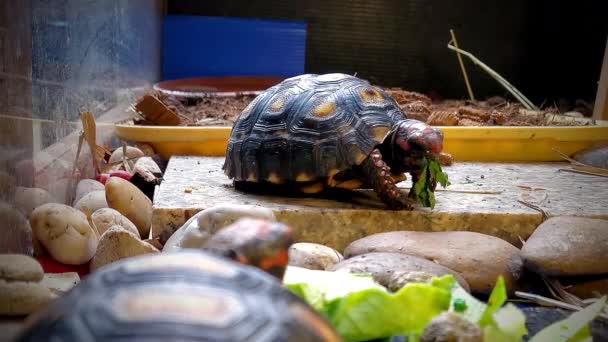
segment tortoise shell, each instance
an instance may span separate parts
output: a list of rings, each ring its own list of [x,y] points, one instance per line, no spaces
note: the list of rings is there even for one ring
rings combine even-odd
[[[392,97],[381,89],[360,78],[343,74],[328,74],[322,75],[308,74],[287,79],[258,95],[241,113],[234,125],[227,146],[224,172],[236,181],[281,183],[288,182],[308,182],[335,175],[362,163],[377,145],[382,143],[396,123],[406,118]]]
[[[200,251],[188,251],[135,257],[116,262],[102,268],[91,274],[64,296],[58,299],[31,320],[17,340],[22,341],[196,341],[340,341],[340,337],[326,321],[305,303],[286,289],[273,277],[256,268],[244,265]]]

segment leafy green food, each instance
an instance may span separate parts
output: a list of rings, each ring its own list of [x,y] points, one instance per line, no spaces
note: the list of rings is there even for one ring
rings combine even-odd
[[[411,194],[414,200],[420,203],[424,206],[434,208],[436,202],[434,194],[435,188],[435,184],[439,183],[444,188],[450,185],[447,174],[443,172],[439,162],[433,159],[423,157],[420,162],[420,171],[418,179],[412,187]]]
[[[485,341],[508,342],[520,342],[527,333],[525,323],[526,318],[521,310],[511,303],[504,304],[508,298],[503,277],[499,277],[487,303],[480,301],[464,290],[451,275],[433,278],[430,283],[410,283],[395,293],[391,293],[384,287],[375,282],[371,275],[340,272],[315,271],[289,266],[284,277],[284,285],[326,317],[339,334],[347,341],[365,341],[386,339],[394,335],[403,335],[408,337],[408,341],[416,341],[430,320],[441,313],[448,310],[458,313],[466,319],[482,328]],[[595,303],[563,320],[548,326],[529,340],[535,342],[545,341],[568,342],[592,341],[588,325],[601,311],[607,300],[605,296]]]
[[[355,275],[344,272],[313,271],[296,267],[288,267],[284,280],[284,285],[307,302],[325,316],[342,337],[348,341],[365,341],[383,338],[399,334],[409,336],[418,336],[433,317],[449,309],[451,296],[450,291],[455,282],[451,274],[434,280],[430,283],[418,283],[408,284],[395,293],[390,293],[383,287],[374,282],[372,277],[367,275]]]
[[[606,304],[607,299],[606,295],[596,301],[592,304],[579,311],[572,314],[566,319],[556,322],[540,331],[529,341],[532,342],[540,342],[544,341],[567,342],[592,341],[592,340],[589,330],[588,324],[600,314]]]
[[[517,342],[522,340],[523,336],[527,334],[525,323],[526,318],[522,311],[514,305],[510,303],[495,311],[491,318],[493,318],[492,322],[484,327],[484,341],[494,341]]]
[[[500,275],[490,296],[485,310],[479,320],[479,326],[484,327],[494,323],[494,319],[492,315],[504,304],[507,298],[507,294],[505,285],[503,277]]]
[[[458,313],[462,314],[465,319],[480,326],[483,330],[484,336],[486,341],[510,342],[519,342],[527,332],[525,325],[525,315],[518,308],[511,304],[503,305],[507,298],[506,286],[502,277],[499,277],[489,299],[487,304],[475,298],[457,284],[453,287],[451,310]],[[457,306],[460,301],[466,303],[466,309],[463,311],[458,311]]]

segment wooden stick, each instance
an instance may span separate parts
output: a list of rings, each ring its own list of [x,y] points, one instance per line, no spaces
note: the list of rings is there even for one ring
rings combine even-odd
[[[565,169],[561,168],[557,170],[560,171],[575,173],[580,174],[590,175],[602,177],[608,177],[608,174],[598,173],[580,170],[574,169]]]
[[[82,132],[79,137],[79,138],[75,159],[73,165],[71,174],[68,182],[68,186],[66,187],[66,191],[65,198],[67,203],[72,204],[73,200],[73,195],[75,191],[75,188],[74,177],[77,166],[78,161],[84,139],[84,132]]]
[[[469,96],[471,100],[475,100],[473,92],[471,87],[463,60],[459,51],[457,51],[457,56],[465,82]],[[450,33],[455,47],[458,49],[458,45],[456,37],[454,31],[450,28]]]
[[[447,47],[452,50],[459,52],[464,55],[468,57],[475,64],[482,68],[485,71],[493,78],[496,80],[518,100],[523,105],[528,109],[533,110],[540,110],[535,105],[520,92],[503,77],[495,71],[488,66],[482,62],[469,52],[461,49],[457,48],[450,44],[448,44]]]
[[[96,125],[94,117],[91,112],[81,112],[81,119],[83,126],[84,136],[89,146],[93,165],[96,175],[100,174],[101,172],[98,162],[98,157],[96,141]]]
[[[543,216],[543,220],[545,220],[549,217],[547,213],[541,208],[540,207],[527,202],[522,200],[518,200],[518,202],[532,209],[540,212]]]

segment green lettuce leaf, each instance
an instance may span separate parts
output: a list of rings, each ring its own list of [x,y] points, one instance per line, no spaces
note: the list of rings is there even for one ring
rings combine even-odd
[[[492,323],[484,327],[484,341],[494,341],[517,342],[522,340],[523,336],[527,334],[527,330],[525,323],[526,318],[522,311],[514,305],[510,303],[499,309],[492,315],[493,319]]]
[[[408,284],[395,293],[390,293],[382,286],[374,282],[370,275],[357,275],[341,272],[314,271],[295,267],[288,267],[284,280],[284,285],[307,302],[325,316],[342,337],[347,341],[366,341],[400,334],[416,338],[433,317],[449,309],[451,296],[450,292],[455,282],[452,276],[448,275],[435,279],[430,283]]]
[[[483,313],[478,323],[482,327],[489,325],[494,323],[493,315],[505,302],[507,298],[507,294],[505,285],[503,277],[499,276],[498,280],[495,286],[492,291],[487,304],[486,309]]]
[[[592,304],[579,311],[572,314],[566,319],[556,322],[540,331],[530,339],[530,342],[542,342],[546,341],[559,342],[569,342],[592,341],[588,325],[592,321],[600,314],[606,304],[607,297],[605,296],[596,301]]]
[[[414,200],[419,202],[425,207],[434,208],[436,201],[435,199],[434,190],[431,185],[438,183],[444,187],[444,188],[450,185],[447,174],[443,172],[441,167],[438,161],[424,157],[421,161],[420,172],[419,177],[412,187],[411,193]]]
[[[452,292],[452,301],[451,310],[458,313],[462,314],[464,318],[478,325],[483,328],[484,336],[486,341],[511,342],[519,342],[527,332],[525,325],[525,316],[521,310],[511,304],[502,307],[507,298],[506,286],[502,277],[499,277],[489,299],[487,304],[477,299],[468,293],[461,287],[457,283]],[[456,309],[457,303],[464,302],[466,307],[465,311],[460,311]]]

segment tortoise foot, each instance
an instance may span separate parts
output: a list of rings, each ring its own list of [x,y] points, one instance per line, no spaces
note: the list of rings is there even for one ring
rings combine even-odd
[[[403,209],[412,210],[414,202],[397,187],[390,171],[390,167],[383,161],[381,152],[377,149],[374,149],[368,158],[363,162],[363,171],[365,176],[383,202],[392,210],[401,210]]]

